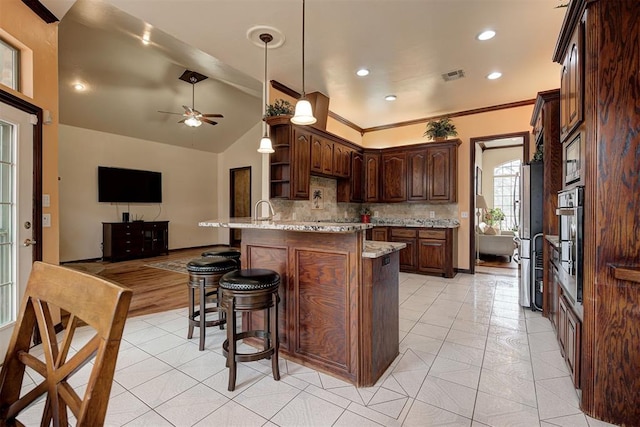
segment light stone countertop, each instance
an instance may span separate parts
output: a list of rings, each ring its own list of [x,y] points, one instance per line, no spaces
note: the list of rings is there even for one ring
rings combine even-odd
[[[353,223],[315,222],[310,222],[270,220],[255,220],[249,217],[235,218],[209,220],[200,222],[198,226],[205,227],[219,227],[234,228],[278,230],[289,231],[311,232],[334,233],[351,233],[368,229],[373,228],[374,224]]]
[[[377,258],[382,256],[393,252],[398,251],[406,247],[406,243],[396,242],[389,242],[373,241],[365,240],[364,245],[364,250],[362,254],[362,258]]]

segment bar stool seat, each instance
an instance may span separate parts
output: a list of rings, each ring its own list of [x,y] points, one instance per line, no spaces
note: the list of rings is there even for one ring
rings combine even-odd
[[[237,250],[231,249],[221,249],[217,250],[211,250],[202,252],[201,257],[211,257],[215,256],[233,259],[237,264],[239,270],[240,266],[240,262],[241,252]]]
[[[224,274],[219,282],[221,293],[221,306],[225,310],[228,324],[227,331],[227,338],[223,344],[223,354],[227,359],[227,365],[229,369],[229,378],[228,391],[234,391],[235,387],[237,362],[245,362],[271,358],[273,378],[279,381],[278,350],[279,346],[278,335],[278,290],[280,283],[280,276],[277,272],[266,269],[242,269]],[[264,309],[265,314],[263,330],[251,330],[238,333],[236,329],[236,312],[252,312]],[[237,341],[249,337],[261,338],[263,342],[263,350],[252,353],[237,353]]]
[[[192,339],[194,327],[200,327],[199,340],[199,350],[203,352],[205,343],[205,327],[218,326],[223,329],[226,322],[225,313],[220,307],[219,286],[219,280],[226,273],[233,271],[237,269],[237,265],[234,260],[221,257],[203,257],[194,259],[187,263],[186,267],[189,274],[188,288],[189,294],[189,320],[188,339]],[[218,312],[218,319],[212,320],[206,320],[206,315],[213,312]],[[215,295],[215,306],[210,307],[206,307],[207,298],[213,297]],[[199,299],[199,309],[196,310],[195,297],[195,291],[198,291]]]

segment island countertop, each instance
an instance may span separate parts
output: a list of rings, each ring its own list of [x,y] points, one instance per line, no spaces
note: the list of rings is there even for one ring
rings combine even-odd
[[[215,219],[200,222],[198,226],[205,227],[220,227],[246,229],[280,230],[287,231],[313,232],[332,233],[350,233],[373,228],[374,225],[369,223],[345,223],[323,222],[306,222],[282,220],[255,220],[249,217],[243,217],[241,218]]]

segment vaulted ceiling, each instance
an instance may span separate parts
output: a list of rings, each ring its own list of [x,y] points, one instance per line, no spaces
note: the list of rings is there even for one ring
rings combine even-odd
[[[302,0],[48,0],[40,1],[61,19],[59,33],[60,122],[64,124],[215,152],[224,150],[261,120],[264,48],[255,42],[261,30],[254,27],[267,27],[283,45],[269,50],[269,80],[276,80],[301,93],[302,89]],[[551,58],[565,11],[556,0],[306,0],[305,92],[320,91],[330,98],[330,110],[360,127],[367,128],[536,98],[536,92],[559,87],[560,67]],[[177,123],[181,116],[157,113],[161,110],[182,113],[182,105],[192,106],[192,86],[178,78],[187,68],[210,77],[195,85],[195,107],[203,113],[223,113],[216,126],[205,124],[195,129]],[[481,43],[475,37],[486,28],[496,31],[495,38]],[[464,78],[445,82],[441,74],[463,69]],[[87,90],[78,93],[71,88],[75,82],[84,82]],[[501,79],[489,80],[485,77],[494,70],[503,73]],[[355,73],[361,66],[370,70],[368,77],[358,77]],[[398,96],[392,103],[383,99],[389,94]]]

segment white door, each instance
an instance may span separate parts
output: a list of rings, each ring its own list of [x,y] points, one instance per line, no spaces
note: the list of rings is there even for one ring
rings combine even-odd
[[[33,251],[33,220],[32,216],[33,196],[33,125],[31,121],[36,117],[0,102],[0,363],[2,363],[15,323],[17,313],[31,268]]]

